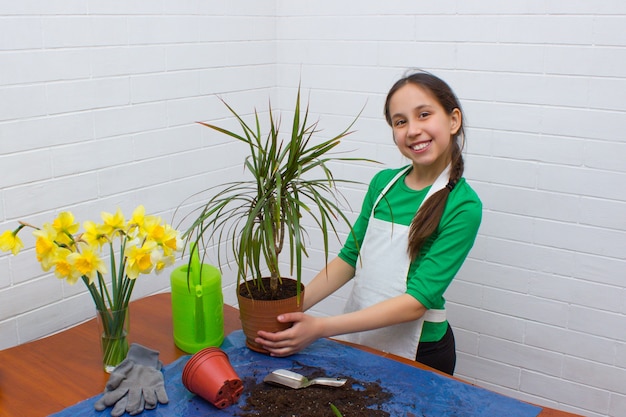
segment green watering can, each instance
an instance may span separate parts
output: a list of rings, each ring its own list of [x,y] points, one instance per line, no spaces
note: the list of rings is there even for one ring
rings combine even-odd
[[[224,337],[223,298],[221,283],[221,275],[219,269],[211,265],[200,263],[198,251],[192,251],[191,263],[177,268],[171,273],[170,279],[171,285],[172,312],[174,340],[177,347],[187,353],[194,354],[204,348],[212,346],[218,347],[222,344]]]

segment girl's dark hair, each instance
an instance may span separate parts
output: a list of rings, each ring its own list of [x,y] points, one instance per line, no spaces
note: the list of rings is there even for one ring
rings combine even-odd
[[[448,185],[431,196],[424,203],[412,221],[409,231],[408,253],[412,261],[419,255],[420,250],[427,238],[435,232],[439,224],[449,195],[458,181],[462,177],[464,170],[464,163],[462,155],[462,147],[464,143],[464,117],[461,117],[461,125],[452,139],[451,148],[451,167]],[[416,72],[403,77],[394,84],[389,91],[385,102],[384,113],[388,124],[392,126],[391,116],[389,108],[390,100],[397,90],[408,84],[413,84],[426,90],[435,98],[448,114],[452,114],[454,109],[458,109],[463,114],[459,100],[447,83],[434,75],[427,72]]]

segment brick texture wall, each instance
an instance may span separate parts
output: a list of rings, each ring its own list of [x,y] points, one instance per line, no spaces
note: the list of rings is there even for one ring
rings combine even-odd
[[[193,123],[201,119],[231,123],[218,95],[243,112],[266,109],[269,96],[276,107],[289,109],[299,81],[324,134],[339,132],[362,110],[353,134],[344,141],[344,150],[381,161],[383,166],[354,163],[336,166],[337,175],[366,182],[380,167],[405,164],[394,147],[382,114],[383,99],[390,85],[409,68],[426,68],[450,82],[463,103],[467,125],[466,176],[484,202],[483,224],[471,255],[447,293],[449,316],[457,337],[457,376],[484,387],[525,400],[589,416],[623,416],[626,403],[626,186],[626,139],[623,128],[626,119],[626,3],[622,1],[463,1],[417,2],[343,1],[112,1],[34,0],[26,2],[1,2],[0,13],[0,225],[4,231],[20,219],[39,223],[68,208],[81,218],[98,216],[101,210],[131,209],[139,203],[168,219],[187,196],[200,189],[241,174],[239,148]],[[93,307],[83,287],[65,285],[40,269],[31,256],[4,256],[0,256],[0,349],[38,338],[93,316]],[[143,280],[136,288],[136,297],[169,289],[169,277],[166,273]],[[348,287],[314,308],[314,315],[341,313]],[[312,232],[311,257],[307,262],[306,279],[310,279],[323,264],[318,238]],[[360,207],[365,185],[343,187],[351,207],[345,209],[353,219]],[[233,271],[224,270],[225,300],[234,305]]]

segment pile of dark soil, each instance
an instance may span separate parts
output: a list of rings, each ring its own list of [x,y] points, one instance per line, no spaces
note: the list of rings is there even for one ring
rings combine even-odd
[[[391,416],[388,412],[381,410],[381,406],[392,397],[392,394],[383,389],[378,382],[360,382],[350,377],[337,375],[348,380],[344,386],[336,388],[325,387],[316,385],[296,390],[257,382],[254,378],[244,380],[244,388],[247,393],[245,404],[239,405],[243,411],[236,415],[242,417],[335,417],[330,405],[331,403],[340,411],[343,417],[376,417]],[[309,378],[325,375],[318,368],[310,368],[296,370]]]

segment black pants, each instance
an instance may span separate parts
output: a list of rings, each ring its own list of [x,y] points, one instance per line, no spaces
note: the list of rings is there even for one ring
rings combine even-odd
[[[456,355],[454,334],[449,324],[448,325],[447,331],[441,340],[436,342],[423,342],[419,344],[416,359],[416,361],[453,376],[456,362]]]

